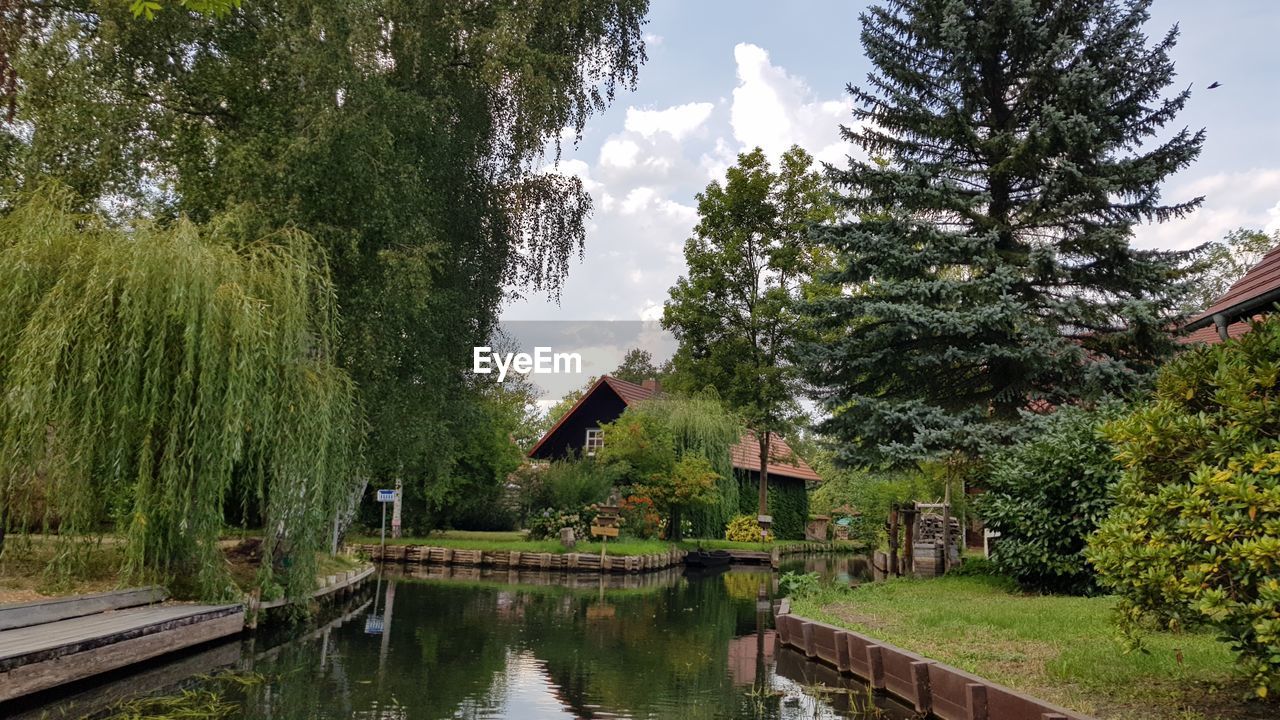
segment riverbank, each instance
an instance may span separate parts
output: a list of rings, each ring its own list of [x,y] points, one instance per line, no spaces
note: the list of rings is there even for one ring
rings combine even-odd
[[[1150,633],[1145,641],[1146,652],[1125,653],[1112,620],[1115,599],[1024,595],[999,578],[954,576],[929,580],[898,579],[862,585],[854,589],[830,588],[812,596],[793,599],[792,613],[854,630],[1046,700],[1106,720],[1261,720],[1274,717],[1275,707],[1245,700],[1249,688],[1233,673],[1234,659],[1228,647],[1207,633]]]
[[[120,588],[125,559],[120,539],[111,535],[63,548],[56,537],[37,536],[11,537],[6,540],[5,552],[0,557],[0,604],[31,602],[60,597],[104,592]],[[229,575],[240,591],[247,594],[253,590],[262,558],[260,539],[251,537],[244,540],[228,539],[221,543]],[[327,577],[361,569],[361,563],[355,558],[317,553],[316,566],[319,588]],[[179,578],[166,589],[177,600],[195,599]],[[59,571],[58,563],[67,563],[75,570]]]

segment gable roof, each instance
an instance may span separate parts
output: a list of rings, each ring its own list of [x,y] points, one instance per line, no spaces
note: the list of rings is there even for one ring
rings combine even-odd
[[[603,387],[614,393],[628,407],[655,395],[658,390],[605,375],[599,378],[535,445],[527,454],[531,457],[589,397]],[[806,481],[821,482],[821,477],[801,458],[793,451],[783,438],[775,434],[771,437],[769,457],[769,473]],[[754,434],[749,432],[730,448],[732,464],[735,469],[760,472],[760,458],[759,445]]]
[[[1188,321],[1184,328],[1193,332],[1182,341],[1213,343],[1222,342],[1216,326],[1216,316],[1221,315],[1226,323],[1229,337],[1237,337],[1248,331],[1247,321],[1254,316],[1269,312],[1274,304],[1280,301],[1280,245],[1270,251],[1206,310]]]

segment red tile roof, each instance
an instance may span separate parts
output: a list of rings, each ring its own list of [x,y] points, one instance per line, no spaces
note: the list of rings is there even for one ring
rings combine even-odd
[[[1210,324],[1195,330],[1189,335],[1179,340],[1184,343],[1204,343],[1211,344],[1222,342],[1212,319],[1215,314],[1222,313],[1228,317],[1228,335],[1233,339],[1249,331],[1249,320],[1256,315],[1271,312],[1269,307],[1248,308],[1249,302],[1280,290],[1280,245],[1270,251],[1206,310],[1188,321],[1187,326]]]
[[[781,437],[775,434],[771,439],[769,457],[769,473],[812,482],[822,482],[821,478],[803,459],[799,457]],[[602,385],[606,385],[628,406],[649,398],[659,391],[606,375],[601,377],[557,423],[544,435],[530,452],[531,456],[581,404]],[[753,434],[748,432],[731,449],[732,464],[735,469],[760,472],[760,455],[758,442]]]
[[[801,458],[794,452],[782,437],[774,433],[770,438],[769,461],[769,475],[780,475],[812,482],[822,482],[821,477]],[[758,472],[760,468],[760,453],[758,440],[754,433],[747,432],[731,449],[732,461],[735,468]]]

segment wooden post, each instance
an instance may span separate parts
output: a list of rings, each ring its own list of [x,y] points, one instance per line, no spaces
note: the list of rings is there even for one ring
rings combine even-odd
[[[966,699],[968,720],[988,720],[989,716],[988,712],[987,693],[987,689],[985,685],[980,683],[970,683],[966,685]]]
[[[916,697],[915,702],[915,710],[922,715],[926,716],[930,714],[932,707],[928,668],[931,662],[926,661],[911,662],[911,670],[912,680]]]
[[[866,652],[869,671],[868,683],[873,690],[885,690],[884,669],[882,651],[882,647],[879,645],[871,644],[866,646]]]
[[[904,509],[904,541],[903,560],[904,572],[907,574],[912,574],[914,570],[914,535],[916,520],[918,513],[913,505]]]
[[[943,526],[942,531],[943,558],[942,563],[942,574],[944,574],[950,569],[951,563],[951,556],[950,552],[951,542],[950,514],[951,492],[951,484],[950,471],[949,469],[944,488],[943,514],[942,519]]]
[[[898,538],[899,512],[897,504],[891,506],[889,516],[888,539],[889,546],[888,561],[888,574],[892,576],[900,575],[898,563]]]

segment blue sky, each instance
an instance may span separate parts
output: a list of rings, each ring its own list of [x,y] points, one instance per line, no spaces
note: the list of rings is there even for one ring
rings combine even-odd
[[[508,303],[503,313],[506,320],[655,320],[668,289],[684,269],[681,247],[696,219],[694,195],[731,163],[736,153],[759,144],[773,155],[794,142],[826,160],[839,160],[848,149],[838,143],[838,124],[848,120],[847,82],[860,83],[870,68],[858,41],[858,15],[868,2],[773,2],[734,0],[654,0],[647,25],[649,62],[642,68],[637,91],[619,94],[610,110],[591,119],[579,144],[565,148],[559,170],[582,177],[595,202],[583,262],[574,262],[559,305],[538,297]],[[1205,194],[1206,206],[1187,220],[1138,230],[1137,245],[1183,248],[1219,237],[1237,226],[1280,228],[1280,31],[1280,3],[1276,0],[1156,0],[1147,34],[1158,37],[1176,22],[1183,32],[1174,56],[1179,76],[1175,88],[1193,85],[1193,96],[1179,123],[1207,129],[1208,137],[1200,162],[1168,183],[1164,193],[1170,200]],[[1224,84],[1211,92],[1204,87],[1215,80]]]

